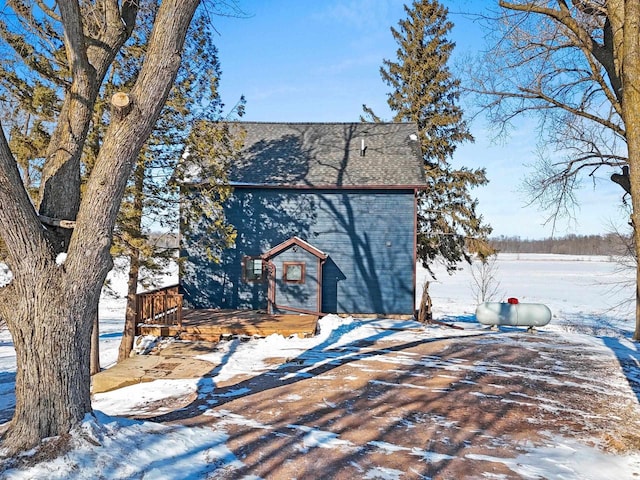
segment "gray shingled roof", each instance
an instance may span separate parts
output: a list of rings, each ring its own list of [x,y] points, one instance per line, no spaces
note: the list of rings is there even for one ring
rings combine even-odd
[[[245,145],[238,161],[232,166],[229,179],[233,184],[309,187],[321,187],[424,186],[425,182],[423,163],[417,138],[417,126],[412,123],[272,123],[238,122],[233,124],[232,129],[243,128],[246,132]],[[360,155],[364,141],[365,153]]]

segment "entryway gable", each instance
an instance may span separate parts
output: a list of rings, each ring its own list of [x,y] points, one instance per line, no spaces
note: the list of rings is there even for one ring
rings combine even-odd
[[[266,251],[260,256],[267,262],[268,276],[268,309],[270,313],[286,312],[309,313],[319,313],[322,305],[322,265],[329,255],[296,236]]]
[[[324,260],[329,256],[319,249],[297,236],[294,236],[282,243],[273,247],[261,255],[264,259],[268,260],[285,250],[295,245],[305,250],[321,260]]]

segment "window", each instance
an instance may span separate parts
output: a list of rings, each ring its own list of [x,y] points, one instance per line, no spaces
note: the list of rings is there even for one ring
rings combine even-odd
[[[246,282],[259,282],[263,281],[264,277],[265,265],[263,259],[260,257],[243,257],[243,280]]]
[[[283,262],[283,280],[288,283],[304,283],[305,269],[305,263],[301,262]]]

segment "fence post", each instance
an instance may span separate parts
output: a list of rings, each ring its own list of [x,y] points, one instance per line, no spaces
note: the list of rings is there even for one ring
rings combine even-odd
[[[163,301],[163,315],[162,313],[163,319],[163,323],[165,324],[169,323],[167,321],[168,312],[167,310],[168,304],[167,306],[168,298],[168,290],[164,290]]]

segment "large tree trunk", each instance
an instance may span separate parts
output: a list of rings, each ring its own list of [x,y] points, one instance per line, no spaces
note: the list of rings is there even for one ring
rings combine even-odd
[[[11,451],[35,444],[41,439],[65,433],[91,410],[90,392],[89,349],[80,347],[89,343],[99,290],[95,288],[80,288],[58,265],[53,264],[32,275],[32,280],[48,287],[33,290],[30,295],[19,294],[15,296],[11,315],[7,315],[7,323],[14,341],[17,363],[16,390],[16,408],[8,434],[2,445]],[[23,290],[22,285],[17,285],[17,291]]]
[[[41,438],[65,434],[91,410],[89,364],[90,336],[101,287],[112,264],[109,250],[116,217],[127,180],[139,151],[149,135],[172,86],[178,67],[186,33],[199,0],[163,0],[157,14],[146,57],[137,80],[130,93],[133,108],[113,116],[98,158],[84,188],[74,229],[68,244],[68,255],[64,264],[56,265],[56,253],[60,248],[60,238],[43,229],[24,187],[16,164],[0,125],[0,232],[8,250],[8,263],[14,275],[12,283],[0,289],[0,316],[6,319],[15,343],[17,360],[16,411],[3,443],[10,453],[35,446]],[[83,36],[82,19],[77,2],[57,2],[62,10],[67,56],[75,74],[83,76],[82,69],[90,70],[87,54],[94,44]],[[42,204],[51,206],[50,216],[60,218],[57,212],[73,211],[74,196],[69,199],[56,193],[65,191],[53,183],[64,182],[63,164],[49,171],[43,195],[54,195]],[[126,23],[117,9],[120,2],[106,2],[107,15],[114,25]],[[109,42],[97,48],[110,57]],[[122,1],[121,12],[138,2]],[[75,139],[72,148],[80,148],[85,139]],[[87,135],[83,127],[68,134]],[[61,139],[59,148],[72,144]],[[93,109],[92,98],[83,97]],[[76,152],[70,152],[66,158],[73,159]]]
[[[640,260],[640,86],[637,82],[640,77],[640,3],[636,0],[626,0],[624,11],[624,37],[622,69],[623,83],[623,111],[628,149],[629,173],[632,201],[632,218],[636,258]],[[636,325],[633,337],[634,341],[640,341],[640,262],[637,262],[636,281]]]

